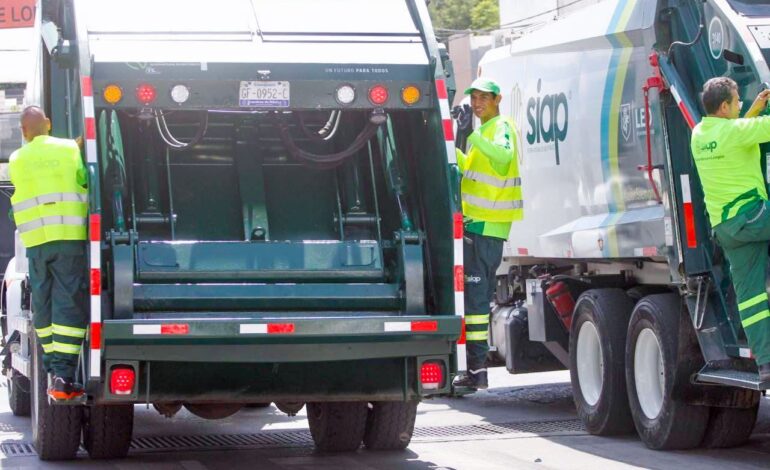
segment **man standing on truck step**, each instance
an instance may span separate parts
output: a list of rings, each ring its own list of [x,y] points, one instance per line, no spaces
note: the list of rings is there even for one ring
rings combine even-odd
[[[86,295],[86,256],[85,251],[87,207],[87,175],[77,143],[73,140],[60,139],[48,136],[52,125],[42,109],[32,106],[24,110],[21,117],[22,134],[27,143],[11,155],[9,169],[11,181],[16,189],[11,200],[15,221],[21,240],[27,251],[34,327],[43,350],[43,366],[53,378],[48,390],[49,396],[56,400],[72,400],[84,395],[82,385],[75,383],[78,360],[87,326]]]
[[[707,115],[693,130],[691,148],[704,192],[704,198],[711,225],[730,264],[730,271],[736,293],[740,317],[753,354],[759,367],[760,381],[770,380],[770,312],[765,285],[766,268],[768,263],[768,242],[770,238],[770,206],[762,170],[759,144],[770,141],[770,117],[756,117],[766,108],[770,90],[763,90],[757,97],[744,118],[739,118],[741,108],[736,81],[725,77],[709,79],[704,85],[702,99]]]
[[[464,255],[465,293],[465,314],[467,357],[467,371],[455,378],[454,386],[484,389],[488,386],[486,363],[490,305],[496,284],[496,272],[502,260],[503,243],[508,237],[512,222],[523,218],[523,206],[516,148],[516,126],[510,117],[500,115],[499,106],[501,98],[499,85],[494,80],[478,77],[464,93],[470,95],[472,112],[481,120],[481,126],[468,137],[469,150],[467,156],[457,149],[458,166],[462,173],[461,192],[463,214],[465,219]]]

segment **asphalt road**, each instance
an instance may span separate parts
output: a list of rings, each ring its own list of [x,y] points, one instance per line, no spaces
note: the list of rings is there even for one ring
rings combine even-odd
[[[123,460],[97,462],[89,460],[83,451],[74,462],[39,462],[32,447],[29,419],[14,417],[7,408],[6,387],[0,388],[0,468],[27,469],[140,469],[229,470],[243,468],[306,470],[312,469],[411,470],[468,469],[624,469],[633,468],[721,470],[770,468],[770,399],[763,398],[758,422],[753,437],[747,445],[735,449],[662,452],[648,450],[635,436],[605,438],[588,435],[576,417],[567,372],[511,376],[499,368],[490,375],[491,389],[460,399],[425,400],[419,407],[415,433],[412,443],[405,452],[370,452],[362,449],[355,453],[322,455],[313,450],[303,409],[296,417],[288,417],[274,407],[245,409],[227,419],[207,422],[183,410],[170,420],[143,406],[137,406],[134,439],[129,457]]]

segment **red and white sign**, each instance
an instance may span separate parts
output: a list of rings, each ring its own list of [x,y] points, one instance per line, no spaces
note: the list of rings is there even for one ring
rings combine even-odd
[[[26,28],[34,26],[36,0],[0,0],[0,29],[22,28]]]

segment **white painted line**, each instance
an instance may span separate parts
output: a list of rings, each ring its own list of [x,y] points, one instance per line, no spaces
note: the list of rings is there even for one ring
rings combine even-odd
[[[465,312],[464,309],[464,292],[455,292],[455,305],[456,315],[459,316],[464,317]]]
[[[152,325],[133,325],[133,334],[138,335],[150,335],[161,334],[161,324],[154,324]]]
[[[411,332],[411,322],[384,322],[384,332]]]
[[[91,323],[101,323],[101,297],[97,295],[90,296],[91,317]]]
[[[267,324],[240,324],[240,334],[267,334]]]
[[[90,350],[89,367],[90,365],[90,377],[100,377],[100,367],[101,351],[97,349],[94,350]]]
[[[451,164],[456,164],[457,162],[456,149],[455,145],[453,141],[446,141],[447,157],[448,163]]]
[[[691,203],[692,201],[690,186],[689,175],[687,174],[682,174],[680,175],[683,203]]]

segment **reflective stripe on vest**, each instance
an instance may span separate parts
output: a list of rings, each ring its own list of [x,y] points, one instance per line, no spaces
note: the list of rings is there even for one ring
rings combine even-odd
[[[502,189],[510,187],[516,187],[521,186],[521,178],[519,177],[499,179],[476,171],[472,171],[468,170],[463,173],[463,177],[466,178],[484,183]]]
[[[80,150],[74,141],[47,136],[38,136],[15,152],[9,160],[9,172],[15,190],[11,200],[15,220],[22,243],[28,248],[54,241],[67,240],[87,240],[88,191],[84,187],[85,168],[81,159]]]
[[[491,201],[480,197],[467,194],[463,194],[463,198],[465,202],[485,209],[494,210],[504,210],[523,209],[523,201],[519,200],[509,201]]]
[[[476,147],[472,147],[462,165],[463,177],[461,184],[461,195],[463,206],[463,214],[472,220],[487,222],[512,222],[523,218],[522,182],[519,173],[516,145],[516,126],[510,118],[503,116],[499,116],[481,127],[482,138],[489,142],[494,142],[498,133],[504,132],[510,140],[510,162],[505,173],[501,173],[493,167],[488,156]]]
[[[19,233],[22,234],[45,226],[58,225],[66,225],[86,228],[85,227],[87,219],[85,217],[69,216],[49,216],[37,219],[17,226]]]
[[[60,202],[71,202],[86,203],[88,202],[88,198],[87,194],[73,193],[52,193],[35,197],[34,197],[12,205],[14,212],[19,212],[36,207],[37,206]]]

